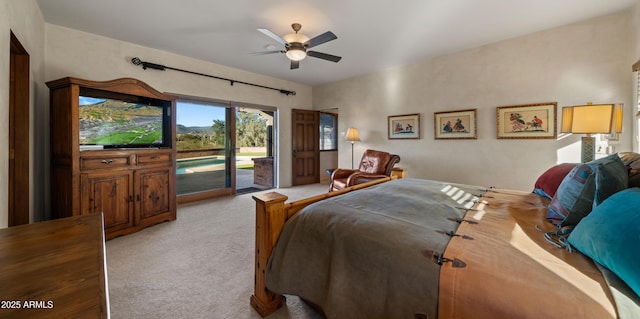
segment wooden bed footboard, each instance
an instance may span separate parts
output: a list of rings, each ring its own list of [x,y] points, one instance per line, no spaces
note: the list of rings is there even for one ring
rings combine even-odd
[[[279,308],[286,302],[282,295],[276,294],[270,291],[266,288],[265,277],[265,271],[270,254],[277,241],[286,221],[307,205],[332,197],[356,190],[364,188],[398,178],[398,176],[392,176],[390,177],[381,179],[353,186],[337,191],[323,194],[288,203],[284,203],[289,197],[276,192],[270,192],[252,196],[256,203],[255,271],[254,276],[254,292],[250,299],[250,303],[255,310],[264,318]]]

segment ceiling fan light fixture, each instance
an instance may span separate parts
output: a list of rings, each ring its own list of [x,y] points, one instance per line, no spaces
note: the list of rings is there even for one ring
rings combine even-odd
[[[291,26],[295,33],[287,34],[281,37],[267,29],[256,29],[260,32],[271,38],[284,46],[284,50],[274,50],[267,47],[268,51],[253,53],[257,54],[285,53],[286,57],[291,60],[290,67],[292,69],[298,69],[300,64],[299,61],[305,59],[307,55],[316,58],[334,62],[339,62],[342,57],[315,51],[307,51],[310,49],[324,43],[337,39],[337,36],[330,31],[325,32],[310,39],[306,36],[298,33],[302,26],[298,23],[293,23]]]
[[[291,43],[304,43],[310,40],[309,39],[306,35],[295,33],[290,33],[292,34],[287,34],[282,37],[286,42]]]
[[[302,60],[307,56],[306,52],[302,49],[296,48],[291,48],[286,52],[286,56],[291,60],[294,61],[298,61]]]

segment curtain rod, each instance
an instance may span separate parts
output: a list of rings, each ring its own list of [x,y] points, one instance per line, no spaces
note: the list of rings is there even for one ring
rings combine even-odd
[[[286,95],[296,95],[296,91],[285,90],[252,83],[234,80],[232,79],[216,76],[187,70],[176,68],[154,63],[142,61],[137,57],[131,58],[131,63],[135,65],[141,65],[144,70],[148,68],[163,71],[167,69],[202,76],[227,81],[229,81],[230,85],[232,86],[236,83],[267,89],[274,90]]]

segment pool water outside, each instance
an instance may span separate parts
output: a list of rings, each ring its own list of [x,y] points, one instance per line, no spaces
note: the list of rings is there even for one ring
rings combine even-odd
[[[205,172],[217,170],[225,170],[225,157],[209,156],[205,157],[201,157],[180,159],[176,161],[176,174],[188,174],[200,172]],[[236,165],[253,164],[252,156],[236,156]]]
[[[209,171],[219,169],[224,169],[225,160],[224,158],[220,158],[213,156],[215,157],[203,157],[195,158],[181,159],[176,161],[176,174],[188,174],[198,172]]]

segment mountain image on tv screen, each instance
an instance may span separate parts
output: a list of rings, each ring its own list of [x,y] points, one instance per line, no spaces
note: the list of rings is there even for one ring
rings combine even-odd
[[[132,103],[111,99],[79,96],[80,145],[128,146],[141,146],[163,144],[163,107]]]

